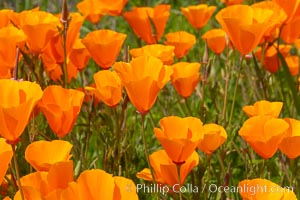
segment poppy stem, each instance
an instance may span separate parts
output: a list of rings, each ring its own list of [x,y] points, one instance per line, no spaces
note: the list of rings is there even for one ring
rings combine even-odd
[[[68,16],[69,16],[67,4],[67,1],[65,0],[63,1],[62,14],[62,15],[60,20],[63,25],[63,48],[64,58],[63,69],[64,83],[64,87],[67,88],[68,86],[68,78],[67,61],[67,49],[66,45],[67,39],[67,33],[69,22]]]
[[[17,80],[18,78],[18,68],[19,54],[19,48],[17,45],[16,50],[16,57],[15,61],[14,76],[14,80]]]
[[[20,177],[18,164],[16,155],[16,151],[15,144],[13,144],[11,145],[13,153],[14,164],[17,180],[18,184],[18,188],[20,192],[21,196],[21,199],[24,200],[25,200],[23,191],[22,189]]]
[[[179,188],[177,192],[179,193],[179,199],[182,200],[181,184],[181,180],[180,171],[181,164],[176,164],[178,175],[178,186]]]

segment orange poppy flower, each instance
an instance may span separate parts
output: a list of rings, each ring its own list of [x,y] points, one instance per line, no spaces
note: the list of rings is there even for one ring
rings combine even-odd
[[[149,7],[134,7],[132,11],[123,13],[123,15],[126,20],[129,24],[133,30],[135,34],[148,44],[153,44],[158,42],[162,36],[169,16],[170,14],[170,5],[166,5],[162,4],[153,8]]]
[[[90,55],[90,54],[86,48],[83,44],[81,39],[77,39],[74,44],[72,50],[71,50],[69,58],[71,63],[75,66],[77,70],[81,71],[85,68],[88,63],[91,56]]]
[[[226,6],[230,6],[240,4],[244,3],[243,2],[243,0],[221,0],[221,2],[223,2]]]
[[[55,140],[51,141],[38,141],[34,142],[27,146],[26,150],[25,151],[25,157],[26,161],[30,163],[33,168],[38,171],[49,171],[50,167],[55,163],[69,160],[71,157],[70,153],[72,146],[69,142],[61,140]]]
[[[242,127],[239,131],[239,135],[253,148],[256,153],[265,159],[271,158],[275,153],[277,151],[278,147],[285,135],[287,130],[288,130],[289,124],[283,120],[264,115],[261,115],[252,117],[245,121]]]
[[[82,39],[82,43],[84,44],[96,63],[103,68],[106,69],[110,68],[114,63],[119,53],[124,41],[126,37],[126,35],[121,33],[118,33],[114,31],[110,30],[106,29],[108,30],[100,30],[91,32],[87,34],[85,38]]]
[[[300,26],[300,17],[297,18],[293,20],[289,23],[283,26],[281,31],[280,38],[286,42],[288,44],[292,44],[296,39],[300,37],[300,30],[298,28],[294,28]]]
[[[243,55],[245,55],[253,50],[259,43],[264,35],[270,28],[274,26],[275,22],[270,19],[274,13],[272,10],[268,9],[257,8],[253,8],[247,5],[233,5],[235,6],[230,6],[223,9],[215,16],[217,20],[225,31],[236,49]]]
[[[156,100],[157,96],[159,92],[170,79],[170,75],[173,73],[172,69],[168,66],[164,66],[161,60],[152,56],[141,56],[136,58],[135,58],[129,63],[121,62],[115,63],[114,68],[119,75],[121,79],[125,86],[128,95],[131,102],[135,107],[140,114],[146,114],[151,108],[154,104]]]
[[[193,153],[199,142],[199,141],[203,139],[203,134],[202,123],[200,119],[194,117],[190,117],[182,118],[175,116],[168,116],[170,117],[165,117],[160,120],[160,124],[161,128],[154,128],[154,132],[156,137],[159,141],[163,147],[170,159],[176,164],[180,164],[184,163],[189,156]]]
[[[185,7],[181,7],[181,11],[187,19],[188,21],[194,28],[199,29],[206,25],[214,12],[216,10],[216,6],[209,6],[206,4],[200,4],[198,5]]]
[[[147,45],[140,48],[131,49],[129,53],[134,58],[144,55],[147,56],[153,56],[160,59],[163,63],[163,64],[168,65],[172,64],[174,60],[173,58],[174,56],[174,49],[176,49],[172,46],[170,46],[159,44],[154,44],[150,45]]]
[[[32,82],[24,81],[19,81],[4,79],[0,80],[0,89],[1,93],[0,100],[0,135],[5,138],[8,142],[13,143],[18,141],[20,136],[24,130],[29,120],[31,114],[35,106],[43,94],[41,87],[37,84]]]
[[[136,192],[136,187],[135,183],[131,180],[123,177],[118,176],[114,176],[116,177],[113,177],[115,185],[114,194],[114,200],[128,200],[126,199],[134,200],[138,200],[138,196]]]
[[[0,187],[2,183],[2,182],[7,170],[13,154],[11,146],[8,144],[6,142],[4,138],[0,138],[0,161],[1,159],[0,166]]]
[[[173,65],[172,66],[173,70],[173,74],[171,76],[171,82],[175,89],[182,97],[187,98],[191,95],[199,82],[201,78],[199,72],[200,67],[200,63],[196,63],[180,62]]]
[[[0,28],[2,28],[8,26],[10,23],[10,15],[15,11],[7,9],[3,9],[1,10],[0,11]]]
[[[276,184],[266,179],[255,178],[257,179],[248,180],[244,180],[240,182],[239,181],[238,187],[240,188],[239,192],[243,199],[247,200],[262,199],[270,200],[273,199],[284,199],[295,200],[297,199],[294,193],[291,191],[285,188],[283,188]],[[286,198],[286,197],[290,197],[291,198]]]
[[[212,29],[203,34],[202,39],[204,39],[206,42],[208,46],[214,53],[219,55],[220,54],[223,52],[226,46],[226,34],[224,30],[220,29]]]
[[[57,27],[61,25],[58,18],[51,14],[43,11],[36,11],[34,12],[26,12],[28,13],[22,15],[20,19],[20,26],[22,30],[23,30],[27,37],[27,40],[30,51],[34,53],[41,53],[44,49],[48,43],[55,35],[59,34],[58,29]]]
[[[290,72],[292,76],[297,76],[299,73],[299,57],[297,56],[289,56],[285,57],[285,60],[288,66]]]
[[[84,96],[84,93],[77,90],[69,89],[65,89],[60,86],[54,85],[47,87],[44,91],[43,96],[39,103],[39,107],[44,114],[48,122],[50,127],[55,134],[60,138],[64,137],[66,135],[71,131],[73,127],[77,117],[80,111]]]
[[[209,155],[210,155],[220,146],[224,143],[227,138],[227,134],[225,130],[222,126],[215,124],[205,124],[203,127],[204,138],[198,144],[198,149],[199,149]]]
[[[289,124],[289,128],[286,135],[282,141],[279,146],[280,151],[284,153],[285,155],[291,159],[293,159],[299,156],[300,155],[300,151],[298,147],[299,147],[300,143],[300,121],[295,119],[289,118],[285,118],[284,120]]]
[[[276,73],[281,65],[281,63],[278,58],[277,51],[277,47],[273,46],[269,46],[265,51],[265,53],[263,57],[262,54],[262,50],[260,46],[255,53],[259,60],[262,60],[263,58],[263,67],[271,73]],[[280,45],[279,48],[280,53],[285,57],[288,55],[291,48],[291,46],[289,45]]]
[[[298,9],[300,4],[300,0],[288,0],[290,1],[282,0],[273,0],[273,2],[277,3],[285,12],[287,15],[287,17],[285,21],[286,24],[290,22],[291,22],[291,21],[294,17],[295,13],[296,15],[297,9]]]
[[[165,150],[158,150],[150,155],[149,157],[151,165],[154,170],[155,178],[156,182],[165,185],[167,184],[172,187],[176,184],[178,184],[178,173],[176,164],[169,158]],[[198,154],[195,150],[186,160],[180,167],[180,176],[181,180],[180,181],[181,185],[183,185],[187,176],[193,168],[197,166],[199,163],[199,156]],[[152,181],[152,176],[149,169],[145,169],[138,173],[137,172],[137,177],[145,180]]]
[[[91,87],[87,87],[84,89],[92,91],[97,97],[107,105],[111,107],[114,107],[118,105],[122,97],[122,83],[120,78],[115,71],[102,70],[94,74],[94,79],[96,84],[96,88]]]
[[[196,38],[194,35],[184,31],[177,31],[179,32],[175,32],[166,34],[166,39],[165,44],[168,45],[174,46],[175,48],[174,52],[176,57],[179,59],[183,58],[188,52],[195,44],[196,42]]]
[[[247,114],[248,117],[254,117],[252,116],[262,115],[271,116],[275,118],[277,118],[279,115],[281,111],[283,104],[282,102],[270,102],[265,100],[261,100],[254,103],[254,105],[250,105],[246,106],[243,107],[243,111]]]

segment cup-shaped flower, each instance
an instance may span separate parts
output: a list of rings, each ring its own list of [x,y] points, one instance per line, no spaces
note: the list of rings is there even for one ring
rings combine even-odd
[[[1,9],[0,12],[0,28],[2,28],[8,26],[10,23],[10,15],[15,11],[8,9]]]
[[[220,146],[224,143],[227,138],[227,134],[225,130],[222,126],[215,124],[206,124],[203,126],[203,130],[204,136],[202,141],[201,139],[199,143],[198,144],[198,148],[202,151],[208,155],[210,155]]]
[[[34,142],[27,146],[26,150],[25,151],[25,158],[27,162],[31,164],[32,167],[37,171],[49,171],[50,167],[54,164],[60,162],[69,160],[71,157],[70,152],[72,148],[72,144],[66,141],[60,140],[55,140],[51,141],[38,141]]]
[[[223,9],[219,12],[216,16],[217,21],[219,22],[223,29],[227,34],[233,45],[242,55],[245,55],[252,51],[260,42],[265,33],[272,27],[277,23],[271,19],[274,13],[271,9],[253,8],[246,5],[233,5],[235,6],[230,6]]]
[[[201,78],[199,72],[200,67],[200,63],[196,63],[180,62],[173,65],[172,66],[173,70],[173,74],[171,76],[171,82],[175,89],[182,97],[187,98],[191,95],[199,82]]]
[[[61,138],[68,134],[72,129],[80,111],[84,96],[84,93],[77,90],[69,89],[65,89],[60,86],[54,85],[52,86],[48,86],[45,90],[42,98],[39,103],[39,107],[44,114],[52,131],[60,138]]]
[[[123,15],[126,20],[129,24],[133,30],[135,34],[148,44],[154,44],[158,42],[162,36],[169,16],[170,14],[170,5],[166,5],[162,4],[158,5],[153,8],[149,7],[134,7],[132,11],[123,13]]]
[[[270,102],[265,100],[261,100],[254,103],[254,105],[248,105],[243,107],[243,111],[246,113],[248,117],[254,117],[252,116],[262,115],[271,116],[275,118],[277,118],[279,115],[281,111],[283,104],[282,102]]]
[[[300,30],[298,28],[294,28],[300,26],[300,16],[298,17],[287,24],[283,26],[281,32],[280,37],[285,43],[289,44],[293,43],[296,39],[300,37]],[[299,9],[300,11],[300,8]]]
[[[165,117],[160,120],[160,124],[161,128],[154,128],[154,132],[156,137],[159,141],[163,147],[170,159],[176,164],[183,164],[189,156],[193,153],[199,142],[199,141],[203,139],[203,130],[202,123],[200,119],[194,117],[190,117],[182,118],[175,116],[168,116],[170,117]]]
[[[176,184],[178,184],[178,173],[176,164],[169,158],[165,150],[158,150],[150,155],[149,157],[151,166],[154,170],[155,179],[157,183],[159,183],[163,185],[168,185],[172,187]],[[199,156],[198,154],[195,150],[185,161],[185,163],[180,166],[180,176],[181,180],[180,181],[181,185],[183,185],[187,176],[193,168],[197,166],[199,162]],[[152,181],[153,179],[149,169],[145,169],[138,173],[137,172],[137,177],[145,180]]]
[[[226,46],[226,34],[224,30],[220,29],[212,29],[203,34],[202,39],[204,39],[207,43],[208,47],[216,54],[218,55],[222,53]]]
[[[87,87],[86,89],[92,91],[96,96],[98,98],[102,101],[107,105],[111,107],[114,107],[118,105],[122,97],[122,83],[120,78],[115,71],[103,70],[102,70],[94,74],[94,78],[96,86],[96,88],[91,87]]]
[[[41,98],[43,94],[41,87],[37,84],[32,82],[24,81],[19,81],[4,79],[0,80],[0,89],[1,93],[0,98],[0,135],[6,139],[9,142],[13,143],[17,141],[24,130],[30,118],[30,116],[34,108],[37,103]]]
[[[239,181],[238,187],[240,188],[239,192],[243,199],[244,200],[251,200],[266,199],[287,200],[287,199],[291,200],[295,200],[297,199],[293,191],[281,187],[275,183],[272,182],[266,179],[256,178],[257,179],[248,180],[244,180],[240,182]]]
[[[293,159],[299,156],[300,155],[300,151],[299,147],[300,143],[300,121],[295,119],[289,118],[285,118],[284,120],[289,124],[289,128],[288,128],[286,136],[283,139],[279,146],[280,151],[284,153],[288,158]]]
[[[196,42],[196,38],[194,35],[184,31],[176,31],[178,32],[174,32],[166,34],[166,39],[165,44],[168,45],[174,46],[175,48],[174,52],[176,57],[179,59],[183,58],[195,44]]]
[[[102,29],[104,30],[99,30],[88,33],[85,38],[82,39],[82,43],[85,45],[95,62],[101,67],[105,69],[109,68],[113,65],[116,60],[124,41],[126,37],[126,35],[125,34],[106,29]]]
[[[77,39],[74,44],[69,56],[70,60],[70,61],[77,69],[77,70],[81,71],[85,68],[89,61],[91,56],[90,55],[90,54],[86,48],[83,44],[81,39]]]
[[[299,9],[300,3],[300,1],[298,0],[288,0],[290,1],[282,0],[273,0],[273,2],[277,3],[285,12],[287,15],[287,17],[285,21],[286,24],[292,21],[294,17],[294,16],[297,12],[297,9]]]
[[[6,142],[4,138],[0,138],[0,161],[1,159],[0,166],[0,187],[2,183],[2,182],[7,170],[13,154],[11,146],[8,144]]]
[[[185,7],[181,7],[181,11],[187,19],[188,21],[194,28],[199,29],[206,25],[211,17],[213,13],[216,9],[216,6],[209,6],[206,4],[201,4],[192,6]]]
[[[284,138],[289,127],[289,124],[282,119],[273,118],[269,116],[260,115],[252,117],[245,121],[242,127],[239,131],[239,135],[249,144],[258,155],[265,159],[271,158],[275,153],[277,151],[278,147],[282,140]]]
[[[57,26],[58,27],[60,24],[59,19],[55,16],[49,13],[42,11],[36,11],[34,12],[28,12],[22,15],[20,19],[20,25],[22,30],[23,30],[27,37],[27,41],[30,51],[34,53],[41,53],[44,49],[48,43],[55,35],[59,34]]]
[[[113,67],[120,77],[125,86],[128,96],[131,102],[135,107],[140,114],[146,114],[151,108],[155,102],[159,92],[165,85],[170,79],[170,77],[173,71],[170,66],[164,66],[161,60],[152,56],[141,56],[133,59],[130,63],[118,62]]]
[[[294,56],[290,55],[290,56],[285,57],[285,62],[286,60],[287,65],[292,76],[297,76],[299,73],[299,58],[298,56]]]
[[[168,65],[172,64],[174,60],[173,58],[174,56],[174,49],[176,49],[172,46],[165,45],[159,44],[153,44],[151,45],[147,45],[140,48],[131,49],[130,51],[130,55],[134,58],[145,55],[146,56],[153,56],[160,59],[163,63],[163,64]]]
[[[223,2],[226,6],[230,6],[238,4],[242,4],[243,2],[243,0],[221,0],[221,2]]]

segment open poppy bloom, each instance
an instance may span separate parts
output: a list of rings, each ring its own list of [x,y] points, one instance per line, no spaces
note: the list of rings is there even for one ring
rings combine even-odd
[[[194,63],[180,62],[173,65],[172,66],[173,70],[173,74],[171,76],[171,82],[175,89],[182,97],[187,98],[191,95],[199,82],[201,78],[199,72],[200,67],[200,63]]]
[[[87,87],[84,89],[92,91],[97,97],[107,105],[111,107],[114,107],[118,105],[122,97],[122,83],[120,78],[115,71],[103,70],[102,70],[94,74],[94,79],[96,84],[96,88],[91,87]]]
[[[153,44],[151,45],[147,45],[140,48],[131,49],[130,51],[130,55],[134,58],[144,55],[147,56],[153,56],[160,59],[163,63],[163,64],[168,65],[172,64],[174,60],[173,58],[174,56],[174,49],[176,49],[172,46],[170,46],[159,44]]]
[[[177,31],[179,32],[175,32],[166,34],[166,39],[165,44],[168,45],[174,46],[175,48],[174,52],[177,58],[180,59],[184,57],[188,52],[195,44],[196,42],[196,38],[194,35],[184,31]]]
[[[178,184],[178,173],[176,164],[170,159],[165,151],[166,150],[158,150],[150,155],[149,157],[151,166],[154,170],[154,173],[156,182],[161,184],[166,185],[166,184],[172,187],[176,184]],[[185,163],[180,166],[180,176],[181,180],[180,181],[181,185],[183,185],[186,178],[190,171],[199,164],[199,157],[198,153],[195,151],[186,159]],[[150,170],[147,168],[138,173],[137,172],[137,177],[145,180],[152,181],[153,179]]]
[[[257,179],[248,180],[244,180],[240,182],[239,181],[238,188],[240,188],[239,192],[243,199],[244,200],[253,200],[264,199],[269,200],[273,199],[280,200],[297,200],[297,199],[294,192],[285,188],[283,188],[276,184],[266,179],[256,178]]]
[[[250,53],[260,42],[265,33],[278,22],[272,20],[272,18],[274,11],[267,9],[257,8],[253,8],[247,5],[233,5],[235,6],[230,6],[223,9],[219,12],[216,16],[217,21],[219,22],[223,29],[227,34],[236,49],[243,55]]]
[[[0,187],[2,183],[2,182],[8,168],[10,162],[13,155],[13,152],[11,146],[8,144],[6,142],[4,138],[0,138],[0,161],[1,159],[0,166]]]
[[[300,151],[299,147],[300,143],[300,121],[295,119],[290,118],[286,118],[284,119],[288,124],[289,122],[289,128],[288,128],[286,136],[283,139],[279,146],[280,151],[284,153],[288,158],[293,159],[299,156],[300,155]]]
[[[126,179],[128,178],[117,176],[115,176],[113,177],[115,185],[114,194],[114,200],[128,200],[126,199],[134,200],[138,200],[138,196],[136,192],[137,191],[136,186],[136,184],[130,179]]]
[[[261,100],[254,103],[254,105],[250,105],[246,106],[243,107],[243,111],[247,114],[248,117],[254,117],[252,116],[262,115],[271,116],[275,118],[277,118],[279,115],[281,111],[283,104],[282,102],[270,102],[265,100]]]
[[[209,6],[206,4],[200,4],[198,5],[191,6],[185,7],[181,7],[181,11],[187,19],[188,21],[194,28],[199,29],[206,25],[211,17],[216,8],[216,6]]]
[[[84,96],[84,93],[77,90],[69,89],[65,89],[60,86],[54,85],[47,87],[44,91],[43,96],[39,103],[39,107],[44,114],[52,131],[60,138],[61,138],[68,134],[72,129],[74,125],[78,115],[80,111]]]
[[[282,119],[274,118],[270,116],[260,115],[252,117],[245,121],[242,127],[239,131],[239,135],[249,144],[258,155],[265,159],[271,158],[275,153],[277,151],[278,147],[282,140],[284,138],[289,127],[289,124]]]
[[[154,104],[156,100],[157,96],[159,92],[165,85],[170,79],[170,75],[172,74],[173,70],[168,66],[164,66],[161,60],[152,56],[141,56],[133,59],[130,63],[120,62],[115,63],[113,67],[120,77],[125,86],[128,95],[131,102],[135,107],[140,114],[146,114],[151,108]]]
[[[224,30],[220,29],[211,29],[202,35],[202,40],[203,38],[206,42],[208,46],[214,53],[218,55],[222,53],[224,50],[226,46],[226,34]]]
[[[215,124],[205,124],[203,127],[203,131],[204,135],[203,140],[201,140],[198,144],[198,149],[209,155],[210,155],[220,146],[224,143],[227,138],[227,134],[225,130],[222,126]]]
[[[14,143],[18,141],[20,136],[23,132],[30,118],[30,116],[35,106],[42,96],[43,92],[38,84],[32,82],[24,81],[18,81],[6,79],[0,79],[0,89],[1,93],[0,98],[0,135],[6,139],[10,143]]]
[[[101,67],[105,69],[109,68],[114,64],[122,46],[126,36],[125,34],[106,29],[102,29],[104,30],[99,30],[88,33],[85,38],[82,39],[82,42],[86,47],[92,57],[97,64]]]
[[[199,141],[203,139],[203,132],[202,123],[200,119],[194,117],[190,117],[182,118],[175,116],[168,116],[170,117],[165,117],[160,120],[160,124],[161,128],[154,128],[154,132],[156,137],[159,141],[163,147],[170,159],[176,164],[183,164],[189,156],[193,153],[199,142]]]
[[[61,140],[54,140],[52,141],[37,141],[32,143],[28,145],[25,151],[25,157],[26,161],[30,163],[33,168],[38,171],[49,171],[50,167],[57,162],[68,161],[71,157],[70,153],[72,146],[69,142]]]
[[[2,28],[8,26],[10,23],[10,15],[15,11],[8,9],[1,9],[0,12],[0,28]]]
[[[126,20],[129,24],[133,30],[135,34],[148,44],[154,44],[158,42],[162,36],[169,16],[170,14],[170,5],[166,5],[162,4],[153,8],[149,7],[134,7],[132,11],[123,13],[123,15]]]
[[[296,13],[297,13],[297,9],[299,9],[300,3],[300,1],[298,0],[288,0],[290,1],[282,0],[271,0],[280,6],[285,12],[287,15],[287,19],[286,17],[285,23],[287,24],[293,20]]]

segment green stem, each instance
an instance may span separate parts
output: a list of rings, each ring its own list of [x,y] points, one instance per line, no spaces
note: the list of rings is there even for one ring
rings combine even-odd
[[[21,182],[20,177],[18,164],[16,154],[16,149],[15,144],[13,144],[11,145],[13,153],[14,165],[17,178],[18,186],[21,196],[21,199],[24,200],[25,200],[23,190],[21,184]]]
[[[262,165],[260,169],[260,178],[264,178],[264,171],[266,163],[266,159],[263,159],[263,161]]]
[[[181,181],[180,170],[181,164],[176,164],[178,175],[178,181],[179,191],[178,189],[179,195],[179,199],[182,200],[182,194],[180,189],[181,187]]]

